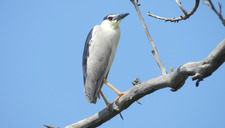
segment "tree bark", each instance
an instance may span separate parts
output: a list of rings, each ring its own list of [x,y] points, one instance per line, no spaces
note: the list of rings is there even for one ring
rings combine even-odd
[[[174,71],[169,74],[163,75],[153,79],[144,82],[135,86],[130,89],[122,96],[120,98],[117,103],[112,103],[109,110],[107,109],[106,108],[94,115],[78,122],[70,125],[64,128],[91,128],[96,127],[100,125],[109,120],[128,107],[137,100],[157,90],[168,87],[172,88],[171,91],[176,91],[182,87],[189,76],[192,77],[192,80],[197,80],[196,85],[197,86],[198,86],[200,81],[209,76],[224,63],[225,59],[225,38],[211,53],[209,56],[202,60],[198,62],[190,62],[183,65],[178,68]]]

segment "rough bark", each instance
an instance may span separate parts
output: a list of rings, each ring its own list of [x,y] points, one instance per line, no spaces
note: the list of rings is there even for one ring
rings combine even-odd
[[[133,103],[137,100],[157,90],[168,87],[172,88],[171,91],[176,91],[184,85],[185,81],[189,76],[192,77],[192,80],[197,80],[196,85],[197,87],[199,83],[199,82],[203,80],[205,78],[209,76],[224,63],[225,59],[225,38],[211,53],[209,56],[202,60],[198,62],[193,62],[187,63],[181,66],[174,71],[169,74],[163,75],[153,79],[144,82],[135,86],[130,89],[121,97],[120,98],[117,103],[112,103],[110,106],[110,110],[106,109],[106,108],[94,115],[78,122],[70,125],[64,128],[91,128],[96,127],[100,125],[109,120],[115,116],[120,112],[127,108]]]

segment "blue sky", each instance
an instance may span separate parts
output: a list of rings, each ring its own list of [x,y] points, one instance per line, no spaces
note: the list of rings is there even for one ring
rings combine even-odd
[[[84,96],[82,69],[82,56],[84,44],[87,34],[94,25],[99,24],[106,15],[114,13],[131,13],[120,23],[121,31],[121,36],[114,62],[112,66],[107,80],[120,90],[125,91],[132,87],[131,81],[137,77],[144,81],[158,77],[161,73],[151,53],[152,49],[146,37],[143,29],[133,6],[129,0],[100,0],[96,1],[84,0],[81,1],[69,0],[1,0],[0,5],[0,86],[0,126],[3,128],[24,128],[28,127],[37,128],[41,128],[45,124],[61,127],[61,128],[90,116],[105,108],[104,100],[100,99],[96,104],[89,104]],[[128,127],[133,128],[139,127],[170,128],[195,128],[199,127],[210,128],[214,127],[219,128],[225,128],[224,118],[225,116],[225,94],[224,77],[225,65],[223,65],[208,78],[201,82],[198,88],[195,87],[195,83],[189,78],[181,89],[176,92],[171,92],[169,88],[162,89],[139,100],[143,105],[134,104],[122,112],[124,119],[123,121],[118,115],[106,123],[100,126],[100,128]],[[170,67],[176,68],[185,63],[199,61],[207,57],[210,53],[225,37],[225,30],[216,14],[208,7],[201,2],[197,11],[194,15],[187,20],[176,23],[170,23],[154,19],[146,15],[148,11],[154,14],[167,17],[176,17],[182,15],[181,11],[174,1],[168,0],[160,0],[156,1],[140,1],[142,13],[148,27],[151,35],[158,49],[160,57],[168,72]],[[103,92],[106,96],[108,100],[112,102],[117,96],[113,91],[106,86],[103,86]],[[182,1],[183,6],[188,10],[192,9],[194,2],[187,1]]]

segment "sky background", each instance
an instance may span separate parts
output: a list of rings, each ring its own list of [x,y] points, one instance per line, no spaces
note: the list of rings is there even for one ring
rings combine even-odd
[[[82,56],[84,44],[88,33],[93,26],[100,23],[106,15],[114,13],[131,13],[120,24],[121,32],[121,36],[116,55],[107,80],[121,91],[125,91],[132,87],[131,83],[136,77],[140,78],[142,82],[162,75],[151,53],[152,49],[148,41],[136,12],[130,0],[63,0],[0,0],[0,110],[0,127],[5,128],[44,128],[44,124],[55,126],[62,128],[76,122],[93,115],[106,107],[102,99],[98,100],[97,104],[89,104],[86,100],[84,95],[82,65]],[[225,128],[225,65],[222,65],[217,71],[200,83],[198,88],[195,87],[195,83],[189,78],[181,89],[176,92],[171,92],[169,88],[162,89],[144,97],[139,100],[142,105],[135,103],[122,112],[124,120],[118,115],[109,121],[100,126],[99,128],[122,128],[126,127],[133,128],[141,127],[158,128],[213,128]],[[166,17],[176,17],[183,14],[174,0],[169,0],[147,1],[140,0],[141,7],[140,8],[147,25],[150,33],[158,49],[160,57],[168,72],[170,67],[177,68],[185,63],[199,61],[208,56],[211,52],[225,37],[225,29],[218,17],[208,6],[204,5],[201,0],[198,10],[188,20],[177,23],[164,22],[147,16],[148,11],[154,14]],[[103,86],[103,92],[109,101],[113,102],[118,95],[106,86]],[[189,12],[194,5],[194,1],[183,0],[182,4]],[[225,12],[224,5],[222,11]]]

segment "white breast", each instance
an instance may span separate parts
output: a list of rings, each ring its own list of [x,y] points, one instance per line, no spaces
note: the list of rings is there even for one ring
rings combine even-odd
[[[109,71],[114,59],[116,52],[118,44],[120,37],[120,29],[119,27],[116,29],[104,29],[106,36],[107,38],[108,36],[108,42],[105,42],[109,44],[112,49],[110,50],[112,50],[111,55],[109,59],[109,62],[106,70],[105,75],[106,76],[108,72]]]
[[[101,25],[96,25],[93,30],[93,34],[92,37],[93,43],[91,42],[89,47],[90,57],[88,64],[93,65],[91,64],[95,64],[95,61],[98,60],[99,60],[99,58],[103,58],[105,59],[107,53],[111,50],[111,54],[108,56],[106,57],[109,57],[109,61],[107,66],[106,67],[104,76],[106,76],[111,66],[115,56],[116,51],[120,36],[120,29],[119,27],[115,29],[113,28],[106,27]],[[98,58],[96,58],[97,56]]]

